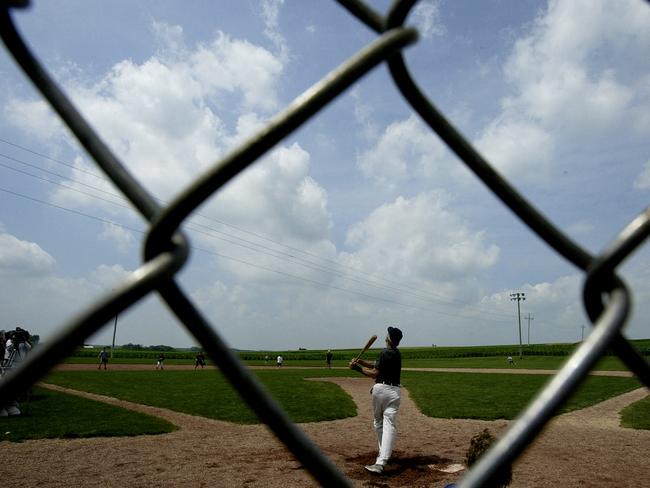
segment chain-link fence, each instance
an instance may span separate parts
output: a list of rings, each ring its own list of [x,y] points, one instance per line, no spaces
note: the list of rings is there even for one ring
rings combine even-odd
[[[557,410],[584,379],[607,349],[611,349],[644,384],[650,387],[650,366],[621,333],[630,311],[630,292],[616,273],[617,267],[647,238],[650,231],[650,208],[633,220],[599,256],[592,255],[564,234],[518,193],[445,118],[419,89],[410,74],[400,50],[417,41],[417,30],[404,26],[405,19],[417,0],[396,1],[385,17],[356,0],[337,0],[352,14],[378,34],[375,40],[300,96],[264,128],[216,164],[164,207],[131,175],[91,128],[25,45],[11,20],[10,9],[26,7],[28,0],[1,0],[0,33],[6,46],[23,70],[96,162],[150,224],[145,246],[143,265],[117,289],[80,313],[43,346],[36,349],[20,367],[5,376],[0,383],[0,403],[15,396],[36,382],[115,316],[152,292],[158,293],[248,404],[322,486],[353,486],[337,468],[289,418],[192,303],[177,283],[175,276],[188,257],[188,241],[178,228],[192,212],[236,175],[258,159],[363,76],[381,63],[386,62],[396,86],[413,109],[483,183],[546,243],[585,274],[583,301],[594,328],[565,365],[527,407],[496,444],[466,475],[458,485],[464,488],[487,485],[500,466],[512,463],[534,439]]]

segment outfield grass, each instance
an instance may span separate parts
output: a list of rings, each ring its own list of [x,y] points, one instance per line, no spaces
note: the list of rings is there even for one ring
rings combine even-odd
[[[420,410],[426,415],[437,418],[460,418],[490,420],[515,418],[541,388],[549,381],[550,377],[545,375],[529,375],[462,373],[441,373],[404,371],[402,375],[402,382],[407,387],[412,398]],[[605,377],[589,377],[582,386],[561,409],[559,414],[586,407],[639,387],[639,381],[633,378]]]
[[[178,428],[164,419],[83,398],[36,387],[34,387],[29,401],[21,402],[22,415],[18,417],[10,417],[0,418],[0,440],[16,442],[30,439],[129,436],[148,434],[160,434],[174,431]]]
[[[155,368],[158,359],[150,360],[141,358],[125,357],[119,357],[117,358],[109,358],[108,364],[134,364],[151,364],[152,368]],[[95,357],[72,356],[65,359],[62,363],[71,364],[98,364],[98,359]],[[165,365],[195,365],[195,359],[188,359],[166,358],[164,362]]]
[[[525,356],[521,361],[517,356],[513,356],[516,366],[507,365],[506,357],[492,356],[487,357],[436,358],[416,359],[403,359],[404,368],[468,368],[491,369],[507,368],[530,369],[541,369],[556,370],[560,368],[568,358],[564,356]],[[595,369],[606,371],[623,371],[628,369],[617,357],[607,356],[600,360]],[[324,368],[325,364],[324,356],[322,360],[303,359],[299,360],[285,360],[285,366]],[[153,370],[156,362],[148,362],[140,358],[117,358],[109,361],[109,364],[151,364]],[[96,364],[97,362],[94,358],[84,357],[70,357],[65,360],[66,363],[77,364]],[[194,365],[194,360],[188,359],[165,359],[165,365]],[[262,360],[249,360],[243,361],[250,366],[275,366],[275,358],[266,362]],[[332,366],[340,368],[347,367],[349,360],[336,360],[332,360]],[[365,358],[372,361],[372,353]],[[350,351],[350,359],[355,355]]]
[[[436,358],[416,359],[403,359],[403,368],[466,368],[489,369],[527,369],[556,370],[560,369],[566,360],[567,356],[525,356],[521,361],[517,356],[513,356],[516,366],[509,366],[505,357],[493,356],[489,357]],[[628,369],[617,357],[607,356],[601,359],[596,366],[595,370],[612,371],[623,371]],[[325,359],[321,360],[285,360],[285,366],[308,367],[325,367]],[[245,363],[252,366],[270,366],[275,365],[273,361],[266,362],[258,360],[250,360]],[[347,367],[349,360],[332,360],[332,367]],[[371,360],[372,354],[365,359]]]
[[[508,365],[506,357],[498,357],[493,357],[442,358],[420,359],[403,360],[403,367],[408,368],[454,368],[499,369],[529,369],[556,370],[560,369],[568,358],[560,356],[525,356],[522,360],[516,356],[512,356],[515,362],[514,366]],[[594,369],[605,371],[623,371],[629,369],[616,357],[606,356],[599,361]]]

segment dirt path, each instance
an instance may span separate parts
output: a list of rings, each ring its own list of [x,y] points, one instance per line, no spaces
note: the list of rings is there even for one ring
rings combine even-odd
[[[0,475],[4,486],[64,486],[193,487],[212,486],[235,487],[305,487],[317,485],[299,464],[272,435],[265,426],[241,426],[86,393],[69,392],[164,418],[180,427],[178,431],[160,436],[140,436],[132,438],[110,438],[28,441],[18,444],[0,442],[0,459],[12,461],[0,463]],[[361,378],[326,378],[342,387],[357,403],[359,416],[349,419],[301,425],[307,433],[342,471],[358,486],[441,487],[459,478],[463,473],[446,474],[436,469],[452,463],[462,463],[471,436],[488,426],[496,436],[508,426],[508,421],[441,420],[425,417],[416,408],[405,389],[399,417],[399,431],[394,460],[385,476],[379,478],[366,473],[361,466],[374,460],[376,444],[371,426],[370,411],[369,380]],[[650,432],[623,429],[618,426],[618,412],[626,405],[646,396],[649,390],[642,388],[589,408],[557,417],[514,466],[513,487],[590,487],[650,486],[650,466],[647,460]],[[25,472],[15,466],[28,466]]]

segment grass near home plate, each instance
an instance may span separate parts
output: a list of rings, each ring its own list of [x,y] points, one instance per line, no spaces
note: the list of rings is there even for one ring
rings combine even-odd
[[[255,415],[242,400],[223,375],[214,370],[153,371],[71,371],[53,372],[46,378],[47,382],[75,389],[106,395],[133,402],[165,408],[185,413],[237,423],[250,424],[259,422]],[[345,370],[284,370],[256,371],[257,377],[295,422],[311,422],[344,418],[356,415],[356,407],[352,399],[333,383],[304,381],[305,377],[326,376],[353,376],[353,372]]]
[[[167,433],[177,429],[174,425],[162,419],[102,403],[41,388],[34,387],[29,398],[21,402],[22,415],[17,417],[0,418],[0,441],[20,441],[30,439],[59,438],[76,438],[118,436],[129,436]]]
[[[646,398],[624,408],[621,414],[621,424],[623,427],[639,429],[650,430],[650,396],[646,397]]]

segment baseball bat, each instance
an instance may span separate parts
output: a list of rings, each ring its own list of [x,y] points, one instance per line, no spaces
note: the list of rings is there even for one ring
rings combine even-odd
[[[357,360],[370,348],[377,338],[377,335],[372,335],[364,347],[359,353],[356,357],[355,360]]]

